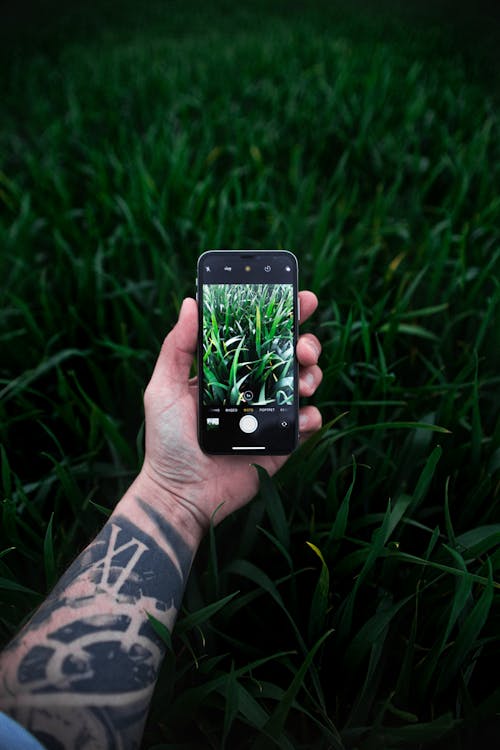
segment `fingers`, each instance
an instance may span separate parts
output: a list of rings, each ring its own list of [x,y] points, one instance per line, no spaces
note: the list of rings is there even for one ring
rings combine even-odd
[[[318,305],[318,300],[316,296],[313,292],[306,290],[298,293],[300,308],[300,318],[299,322],[302,324],[313,314],[316,309]]]
[[[318,338],[313,333],[306,333],[299,337],[296,348],[296,354],[300,366],[299,373],[299,396],[307,397],[313,395],[323,378],[322,370],[317,364],[320,356],[322,347]],[[320,429],[322,425],[322,417],[318,408],[310,404],[299,409],[299,422],[300,442],[303,443],[313,433]],[[318,303],[316,295],[309,291],[299,292],[300,306],[300,323],[305,322],[316,310]]]
[[[180,309],[178,321],[164,340],[154,371],[153,379],[158,378],[162,384],[175,383],[187,383],[197,344],[198,322],[198,310],[196,301],[191,298],[185,298]]]
[[[193,357],[196,351],[198,328],[198,307],[196,301],[192,298],[188,297],[184,299],[180,309],[178,321],[172,332],[175,331],[176,343],[177,348]]]
[[[187,297],[183,302],[177,323],[165,339],[155,369],[153,378],[163,384],[175,382],[185,384],[188,379],[197,344],[198,322],[198,310],[196,300]],[[322,380],[322,373],[317,364],[321,351],[321,345],[317,337],[311,333],[302,334],[297,343],[296,352],[300,367],[299,391],[301,396],[308,396],[312,395]],[[299,293],[300,306],[300,323],[305,322],[316,310],[318,303],[316,295],[310,291],[303,291]]]
[[[316,365],[306,368],[302,368],[299,372],[299,395],[303,397],[308,397],[313,395],[322,381],[323,375],[321,368]]]
[[[302,407],[299,412],[299,429],[301,438],[301,442],[307,438],[309,434],[315,432],[321,428],[322,424],[322,417],[320,412],[315,406],[307,405],[309,406]]]
[[[308,333],[302,335],[298,340],[296,349],[298,361],[300,365],[299,376],[299,394],[305,397],[312,396],[321,382],[323,376],[321,368],[317,364],[321,351],[321,345],[317,337],[314,334]]]
[[[317,337],[311,333],[307,333],[300,336],[297,343],[296,352],[299,364],[306,367],[317,363],[322,349],[321,345]]]

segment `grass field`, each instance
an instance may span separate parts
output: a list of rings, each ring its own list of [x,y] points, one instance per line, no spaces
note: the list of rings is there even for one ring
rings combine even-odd
[[[293,333],[293,284],[257,284],[244,286],[229,284],[207,284],[203,294],[203,366],[206,382],[203,403],[216,405],[249,403],[263,405],[273,403],[292,404],[294,396],[293,383],[293,365],[295,357]],[[254,394],[250,400],[244,397],[244,389],[250,389]]]
[[[500,319],[500,126],[492,25],[457,9],[455,26],[445,14],[388,3],[376,11],[369,3],[300,3],[152,2],[144,7],[110,1],[101,5],[48,3],[25,23],[12,9],[2,46],[0,152],[0,424],[2,499],[0,535],[0,635],[6,642],[95,532],[136,473],[142,458],[142,396],[163,336],[173,324],[183,295],[193,295],[196,257],[207,248],[290,248],[299,258],[301,287],[315,290],[321,306],[308,327],[322,338],[324,380],[314,401],[322,410],[325,429],[293,456],[274,482],[263,476],[260,497],[208,536],[195,563],[145,734],[144,748],[351,749],[492,747],[499,731],[500,689],[492,666],[500,651]]]

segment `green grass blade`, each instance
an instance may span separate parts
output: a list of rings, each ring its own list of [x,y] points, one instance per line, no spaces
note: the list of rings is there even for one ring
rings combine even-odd
[[[493,600],[493,581],[491,564],[489,564],[489,571],[488,582],[478,600],[461,625],[457,638],[448,653],[437,681],[436,689],[438,693],[446,688],[452,677],[463,664],[468,656],[475,647],[479,635],[487,619]]]
[[[263,728],[264,734],[271,738],[271,742],[267,737],[260,737],[253,746],[253,750],[263,750],[274,745],[272,740],[276,740],[280,737],[284,730],[285,723],[293,702],[303,683],[307,672],[313,660],[316,653],[333,631],[329,630],[318,640],[307,654],[303,662],[278,705]],[[342,744],[339,737],[338,744],[333,748],[336,750],[342,750]]]
[[[239,591],[237,591],[224,597],[219,600],[208,605],[194,612],[182,616],[179,620],[176,626],[176,634],[181,635],[192,629],[193,629],[204,623],[212,617],[238,595]]]
[[[313,595],[310,609],[308,627],[308,638],[309,642],[315,642],[321,635],[324,631],[329,603],[330,576],[328,568],[322,553],[318,547],[310,542],[306,542],[320,560],[321,564],[320,572],[316,586]]]
[[[53,531],[52,533],[54,513],[52,513],[50,517],[45,536],[43,548],[44,566],[47,590],[51,590],[56,581],[56,571],[54,551]]]
[[[282,499],[273,480],[265,469],[259,465],[255,465],[259,478],[260,493],[265,503],[266,513],[268,515],[274,534],[284,549],[288,551],[290,544],[290,539],[289,524],[287,520]]]

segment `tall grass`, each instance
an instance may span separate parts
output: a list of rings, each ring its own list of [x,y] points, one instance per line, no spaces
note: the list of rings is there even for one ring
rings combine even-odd
[[[471,738],[487,747],[486,733],[499,714],[500,692],[491,666],[498,657],[500,560],[499,483],[500,456],[499,381],[500,158],[498,100],[482,83],[476,56],[455,43],[446,26],[400,23],[382,12],[358,14],[318,2],[309,9],[226,3],[188,4],[182,9],[158,2],[141,11],[127,3],[92,12],[80,5],[41,24],[40,42],[13,44],[1,72],[3,107],[0,134],[0,266],[3,296],[0,315],[0,423],[2,498],[0,529],[0,632],[6,641],[100,525],[141,464],[142,453],[142,393],[163,336],[173,323],[183,295],[194,294],[195,259],[205,248],[292,248],[298,256],[302,283],[316,292],[321,304],[309,327],[322,338],[324,379],[315,401],[324,415],[325,428],[294,454],[274,482],[262,472],[260,497],[208,535],[196,561],[147,726],[144,748],[379,748],[458,747]]]
[[[271,403],[293,404],[294,392],[293,360],[294,354],[293,321],[293,286],[289,284],[252,284],[248,285],[224,284],[206,284],[203,293],[203,366],[205,381],[204,404],[238,404],[242,402],[263,405]],[[244,399],[244,390],[250,390],[253,394],[251,399]]]

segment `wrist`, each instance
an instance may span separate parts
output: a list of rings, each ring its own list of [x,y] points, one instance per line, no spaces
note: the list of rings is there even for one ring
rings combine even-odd
[[[170,523],[174,526],[190,545],[197,548],[207,529],[202,514],[196,506],[189,494],[189,486],[182,487],[180,492],[172,487],[153,471],[146,460],[133,486],[141,498],[147,502]]]
[[[194,555],[206,530],[202,517],[188,497],[179,495],[160,483],[150,472],[145,464],[136,478],[116,507],[115,512],[121,514],[137,513],[144,514],[139,508],[145,503],[170,524],[182,536],[184,540],[192,549]],[[144,518],[141,522],[148,523],[148,519]]]

